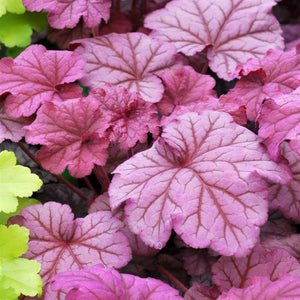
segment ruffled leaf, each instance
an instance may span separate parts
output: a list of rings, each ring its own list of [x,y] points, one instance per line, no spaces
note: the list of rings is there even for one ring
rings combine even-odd
[[[200,115],[193,113],[187,113],[170,123],[165,129],[161,139],[155,142],[152,148],[136,155],[117,167],[109,191],[111,199],[111,205],[113,209],[128,199],[125,209],[130,229],[137,234],[150,246],[159,249],[163,247],[170,236],[172,227],[187,244],[195,248],[204,248],[210,246],[215,250],[225,255],[245,255],[255,244],[259,231],[258,227],[266,221],[267,216],[266,187],[263,181],[259,178],[258,174],[273,181],[287,182],[291,180],[290,169],[283,163],[277,164],[272,161],[255,134],[242,127],[236,125],[228,114],[219,112],[205,111]]]
[[[102,18],[107,22],[109,18],[110,14],[111,0],[100,0],[96,1],[90,0],[29,0],[23,0],[23,3],[27,10],[32,11],[49,11],[48,19],[51,26],[55,28],[61,29],[66,27],[71,28],[75,27],[79,20],[82,16],[86,27],[93,27],[98,26]]]
[[[153,36],[174,44],[178,51],[190,56],[207,48],[207,55],[211,69],[220,77],[226,80],[232,79],[228,74],[234,72],[237,65],[246,63],[247,59],[254,57],[259,58],[263,57],[267,50],[271,48],[275,48],[284,49],[283,41],[280,35],[281,31],[280,26],[274,16],[270,13],[272,7],[276,2],[272,0],[246,0],[242,1],[236,0],[211,0],[207,1],[195,0],[174,0],[167,4],[165,8],[154,12],[147,16],[145,20],[145,26],[154,30]]]
[[[106,83],[117,85],[121,85],[126,88],[131,92],[136,92],[140,93],[143,99],[150,102],[157,102],[161,99],[164,89],[161,81],[156,75],[173,66],[176,62],[176,50],[172,45],[154,40],[142,33],[137,33],[117,34],[114,33],[96,38],[73,41],[74,47],[80,42],[80,46],[75,51],[83,56],[86,62],[86,75],[81,80],[82,84],[94,88],[96,88]]]

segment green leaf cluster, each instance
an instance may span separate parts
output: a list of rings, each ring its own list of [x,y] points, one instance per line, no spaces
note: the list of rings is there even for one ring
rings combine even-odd
[[[41,277],[37,274],[40,270],[41,266],[37,261],[19,257],[28,250],[29,231],[27,228],[16,225],[12,225],[8,227],[0,224],[0,291],[1,299],[12,300],[17,300],[19,295],[22,293],[23,295],[30,296],[41,295],[43,283]]]
[[[23,5],[21,0],[0,0],[0,42],[9,47],[24,47],[28,46],[31,42],[31,37],[33,30],[40,31],[45,29],[47,25],[47,15],[44,13],[30,12],[26,11]]]

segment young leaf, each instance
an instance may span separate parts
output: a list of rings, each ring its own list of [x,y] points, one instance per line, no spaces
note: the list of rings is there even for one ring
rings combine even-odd
[[[37,157],[42,166],[46,169],[55,174],[61,174],[67,166],[71,175],[75,177],[83,177],[90,174],[95,164],[104,165],[107,158],[107,153],[106,149],[109,143],[106,137],[105,132],[109,125],[109,117],[102,112],[99,107],[99,101],[89,97],[84,98],[73,99],[62,102],[48,102],[43,105],[38,112],[35,121],[30,125],[26,127],[26,142],[33,144],[40,144],[45,145],[38,151]]]
[[[35,205],[24,208],[21,213],[22,219],[17,220],[30,230],[30,240],[28,244],[29,250],[23,257],[35,259],[41,263],[42,267],[40,274],[45,282],[54,275],[59,272],[69,270],[77,270],[97,263],[101,263],[108,267],[114,267],[118,268],[124,266],[131,258],[130,248],[126,237],[119,231],[123,224],[109,212],[98,212],[91,214],[84,218],[78,218],[73,221],[73,214],[69,206],[53,202],[48,202],[43,205]]]
[[[266,251],[264,247],[257,245],[248,256],[244,258],[222,257],[212,266],[212,272],[214,273],[213,278],[214,283],[219,287],[220,291],[228,291],[232,287],[243,288],[250,285],[249,281],[252,276],[265,276],[274,281],[280,278],[281,275],[286,274],[292,275],[296,277],[300,277],[300,263],[284,249],[277,249],[270,252]]]
[[[31,174],[30,169],[22,166],[16,165],[16,158],[13,152],[3,151],[0,154],[0,211],[7,213],[16,211],[18,203],[17,197],[28,197],[32,195],[33,191],[37,191],[41,186],[42,182],[37,175]]]
[[[38,109],[40,105],[46,101],[54,100],[61,100],[59,86],[65,83],[72,82],[80,78],[84,75],[84,61],[75,53],[68,51],[48,51],[43,45],[32,45],[26,49],[15,59],[5,58],[0,61],[0,74],[2,79],[0,83],[0,94],[7,93],[12,93],[6,99],[6,111],[10,116],[15,117],[32,115]]]
[[[164,246],[170,235],[172,227],[178,233],[187,244],[195,248],[203,248],[210,246],[215,250],[225,255],[244,255],[254,246],[259,231],[257,227],[266,222],[267,215],[266,186],[257,174],[276,182],[289,182],[291,178],[290,170],[287,165],[283,163],[277,164],[272,161],[255,134],[234,123],[229,115],[225,113],[209,111],[205,111],[200,115],[193,113],[187,113],[170,123],[165,129],[161,139],[157,140],[151,149],[137,154],[122,164],[114,171],[115,175],[110,186],[111,208],[115,208],[128,199],[125,209],[130,229],[141,237],[149,246],[160,249]]]
[[[183,299],[176,290],[159,280],[151,278],[142,278],[128,274],[121,274],[117,271],[113,269],[108,269],[98,263],[97,265],[77,271],[70,271],[59,273],[50,280],[53,290],[64,289],[68,289],[73,288],[68,294],[66,299],[81,299],[98,300],[102,299],[117,300],[137,299],[150,300],[164,299],[167,300],[178,300]]]
[[[75,27],[79,20],[82,16],[86,27],[94,27],[99,25],[102,18],[107,22],[109,18],[110,14],[111,0],[99,0],[95,1],[89,0],[33,0],[23,0],[23,3],[27,10],[32,11],[40,11],[44,10],[49,12],[48,19],[51,26],[55,28],[61,29],[66,27],[71,28]]]
[[[1,296],[8,300],[16,298],[10,298],[12,293],[18,295],[21,293],[25,295],[32,296],[36,295],[38,292],[40,295],[42,288],[42,281],[38,273],[40,269],[40,264],[36,261],[18,257],[27,251],[28,247],[27,245],[29,232],[27,228],[16,225],[12,225],[8,227],[0,224],[0,252],[1,274],[0,286]]]
[[[263,138],[266,145],[271,156],[274,160],[279,160],[281,150],[280,146],[283,141],[288,140],[291,148],[300,154],[300,144],[299,140],[300,132],[300,128],[299,124],[300,120],[300,87],[288,95],[284,95],[273,100],[271,99],[265,101],[258,117],[259,127],[258,135]]]
[[[136,33],[118,34],[114,33],[96,38],[73,41],[73,45],[82,44],[75,51],[83,56],[86,62],[86,75],[81,80],[82,84],[94,88],[96,88],[106,83],[121,85],[126,88],[131,92],[136,92],[140,93],[143,99],[152,103],[157,102],[161,99],[164,89],[161,81],[156,75],[173,66],[176,62],[176,49],[170,44],[160,42],[149,37],[144,34],[135,32]]]
[[[222,101],[233,102],[246,106],[248,119],[254,121],[259,113],[263,100],[280,96],[284,94],[289,94],[300,85],[300,46],[298,50],[294,49],[288,52],[284,52],[276,50],[269,50],[261,60],[251,59],[243,66],[240,66],[239,73],[242,77],[231,91],[227,94],[221,97]]]
[[[165,8],[154,12],[148,15],[145,20],[145,26],[154,30],[153,36],[174,44],[178,51],[190,56],[207,48],[207,56],[209,60],[209,66],[221,78],[228,80],[232,79],[229,74],[234,72],[237,65],[245,63],[250,58],[261,58],[269,48],[275,48],[284,49],[283,38],[280,35],[281,31],[280,26],[274,16],[270,13],[275,1],[271,0],[246,0],[242,1],[236,0],[211,0],[207,1],[195,0],[174,0],[167,4]]]
[[[156,107],[152,104],[144,101],[137,93],[131,93],[121,86],[117,87],[110,85],[106,85],[91,91],[91,95],[98,100],[103,111],[110,116],[112,125],[110,130],[109,137],[112,142],[118,142],[121,149],[127,150],[135,146],[138,141],[142,143],[147,142],[147,133],[150,131],[155,139],[159,133],[159,124]]]

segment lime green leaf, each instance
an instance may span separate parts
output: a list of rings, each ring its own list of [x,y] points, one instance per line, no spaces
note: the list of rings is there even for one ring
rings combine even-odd
[[[17,294],[21,293],[28,296],[34,296],[37,294],[41,294],[43,285],[42,280],[38,273],[40,271],[41,265],[37,261],[33,260],[29,260],[24,258],[6,259],[0,259],[1,272],[0,275],[0,288],[4,289],[13,288]]]
[[[27,252],[28,248],[27,244],[29,239],[29,230],[25,227],[21,227],[18,225],[12,225],[8,227],[4,226],[5,225],[0,225],[0,258],[10,259],[12,258],[16,258]]]
[[[23,5],[22,0],[0,0],[0,17],[3,15],[7,12],[15,13],[18,14],[22,14],[25,12],[25,8]]]
[[[10,217],[20,214],[21,210],[25,207],[36,204],[41,204],[41,202],[33,198],[29,198],[25,197],[26,198],[18,198],[18,206],[16,211],[11,213],[8,213],[0,212],[0,224],[1,224],[5,225]]]
[[[0,224],[0,296],[7,300],[14,299],[21,293],[28,296],[34,296],[37,294],[41,294],[42,290],[42,282],[41,277],[37,274],[40,270],[41,266],[37,261],[18,257],[27,251],[28,248],[27,243],[29,239],[29,231],[27,228],[16,225],[12,225],[8,227]]]
[[[13,47],[17,46],[20,47],[24,47],[28,46],[31,42],[31,35],[33,30],[39,31],[45,29],[47,25],[47,18],[45,13],[27,12],[27,11],[23,14],[19,15],[11,13],[7,13],[0,18],[0,41],[8,47]]]
[[[0,211],[4,211],[6,213],[10,213],[16,211],[18,204],[17,197],[28,197],[32,195],[33,191],[37,191],[41,186],[42,182],[37,175],[31,173],[30,169],[22,166],[16,165],[16,158],[14,152],[2,151],[0,154]]]
[[[7,48],[5,52],[5,56],[8,57],[16,58],[21,52],[25,50],[26,47],[10,47],[12,48]]]

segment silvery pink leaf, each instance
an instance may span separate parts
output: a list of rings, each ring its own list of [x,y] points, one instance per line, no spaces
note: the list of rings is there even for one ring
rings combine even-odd
[[[261,60],[251,59],[237,70],[242,77],[231,91],[220,98],[224,101],[233,102],[246,106],[248,119],[254,121],[259,113],[263,100],[280,96],[284,94],[288,94],[295,90],[300,84],[300,49],[295,48],[288,52],[284,52],[276,50],[269,50]]]
[[[278,280],[282,274],[289,274],[300,278],[300,265],[297,260],[297,259],[292,256],[284,249],[278,249],[268,252],[262,245],[257,245],[247,257],[240,258],[228,257],[223,256],[212,266],[213,278],[214,283],[219,287],[220,291],[228,291],[231,287],[242,288],[246,287],[250,285],[251,277],[256,276],[264,276],[273,281]]]
[[[42,103],[52,100],[61,100],[59,86],[68,83],[72,82],[80,78],[84,75],[84,62],[78,54],[68,51],[61,51],[47,50],[43,45],[31,45],[22,52],[16,59],[4,58],[0,61],[0,74],[1,78],[0,87],[0,94],[7,93],[12,93],[6,99],[6,113],[13,117],[29,116],[36,112],[36,111]]]
[[[246,63],[247,59],[252,58],[262,58],[266,51],[271,48],[276,48],[283,49],[283,40],[281,36],[281,31],[279,23],[271,13],[271,8],[277,3],[272,0],[246,0],[242,1],[236,0],[211,0],[207,1],[195,0],[174,0],[167,4],[165,8],[154,12],[148,15],[145,20],[145,27],[155,30],[152,36],[174,44],[178,51],[190,56],[205,49],[206,48],[210,68],[221,78],[228,80],[232,79],[229,74],[234,72],[237,65]]]
[[[218,290],[217,286],[212,287],[208,286],[204,286],[196,282],[193,282],[193,284],[191,288],[185,293],[184,298],[184,299],[189,300],[200,300],[198,299],[205,300],[214,300],[220,295],[220,291]]]
[[[110,14],[111,0],[99,0],[95,1],[91,0],[23,0],[24,5],[28,11],[45,11],[49,12],[48,17],[49,22],[52,27],[60,29],[67,27],[68,28],[74,28],[79,21],[80,17],[83,17],[85,27],[94,27],[99,25],[102,18],[107,22],[109,18]]]
[[[8,139],[14,142],[17,142],[23,138],[25,134],[25,130],[22,128],[26,125],[29,125],[33,120],[32,118],[26,117],[22,117],[16,118],[10,117],[6,114],[4,105],[4,101],[0,101],[0,142],[1,144],[4,140]]]
[[[96,38],[73,41],[75,47],[79,42],[80,46],[74,51],[82,55],[86,63],[86,75],[80,81],[85,85],[94,88],[96,88],[106,83],[117,85],[121,85],[126,88],[131,92],[138,92],[146,102],[157,102],[161,99],[164,89],[162,82],[157,75],[173,66],[177,63],[176,49],[170,44],[160,42],[151,38],[144,34],[135,32],[137,33],[118,34],[114,33]]]
[[[103,264],[107,267],[114,267],[118,268],[124,266],[131,258],[131,253],[127,238],[119,231],[123,225],[118,219],[113,217],[110,212],[100,212],[94,213],[82,218],[73,219],[73,213],[68,205],[64,205],[54,202],[48,202],[43,205],[34,205],[24,208],[21,213],[22,218],[21,223],[30,230],[29,248],[24,257],[37,260],[42,266],[40,274],[45,282],[50,278],[59,272],[70,270],[76,270],[99,263]]]
[[[203,111],[201,115],[194,113],[187,113],[172,122],[165,128],[161,138],[157,140],[150,149],[137,154],[117,167],[109,190],[111,207],[115,208],[127,200],[125,211],[130,229],[137,234],[151,247],[161,249],[167,241],[173,228],[189,246],[196,248],[204,248],[209,246],[222,254],[239,256],[247,254],[256,242],[259,232],[258,226],[264,224],[267,218],[267,188],[260,176],[276,182],[289,182],[291,178],[290,170],[284,162],[278,164],[273,162],[255,134],[233,122],[231,117],[225,113],[210,111]]]
[[[278,160],[280,158],[281,150],[280,146],[283,141],[288,140],[291,148],[300,154],[300,87],[292,93],[275,98],[275,100],[270,99],[265,101],[262,106],[258,119],[259,125],[259,130],[258,135],[263,138],[266,145],[271,156],[274,160]]]
[[[299,261],[300,257],[300,235],[295,233],[285,236],[281,237],[277,236],[278,237],[271,236],[263,241],[262,244],[265,248],[269,250],[278,249],[284,249],[287,251]]]
[[[137,93],[132,93],[123,87],[110,85],[106,84],[100,88],[95,89],[90,92],[91,97],[92,96],[100,102],[100,106],[104,113],[111,117],[111,126],[109,132],[109,138],[111,142],[118,142],[120,148],[126,150],[131,148],[136,145],[137,142],[145,143],[147,142],[148,132],[151,132],[155,139],[159,133],[159,124],[156,107],[152,104],[143,100]]]
[[[300,279],[289,275],[286,275],[275,281],[271,281],[266,277],[255,277],[251,279],[251,285],[248,287],[243,289],[233,288],[219,296],[216,300],[239,300],[243,299],[252,300],[264,299],[281,300],[296,300],[300,292]]]
[[[162,114],[166,115],[170,114],[177,105],[187,106],[190,105],[195,105],[201,102],[205,102],[212,98],[216,98],[216,94],[213,88],[215,85],[215,80],[211,76],[207,75],[200,74],[194,71],[192,67],[188,66],[184,66],[184,67],[177,69],[167,71],[162,74],[161,77],[165,86],[165,91],[161,100],[157,104]]]
[[[30,125],[26,127],[26,142],[33,144],[38,144],[45,145],[38,151],[37,158],[44,168],[55,174],[61,174],[64,170],[66,166],[73,177],[83,177],[90,174],[95,164],[100,165],[104,165],[107,158],[107,153],[108,141],[106,137],[105,132],[109,125],[109,117],[103,114],[99,107],[99,102],[89,97],[85,98],[81,98],[67,100],[63,102],[48,102],[43,105],[38,112],[35,121]]]
[[[280,209],[284,216],[293,220],[300,223],[300,155],[293,150],[291,148],[288,143],[283,143],[281,148],[282,150],[282,154],[288,161],[293,174],[293,178],[291,182],[285,185],[277,184],[272,184],[269,188],[269,201],[270,209]]]
[[[132,299],[155,300],[161,299],[172,300],[179,300],[184,298],[179,296],[179,292],[166,284],[158,280],[151,278],[142,278],[128,274],[120,274],[117,270],[105,268],[103,265],[98,264],[91,267],[76,271],[69,271],[58,274],[51,279],[52,288],[55,290],[64,289],[62,290],[73,288],[67,295],[66,300],[86,299],[93,300],[107,299],[112,300],[127,300]]]

